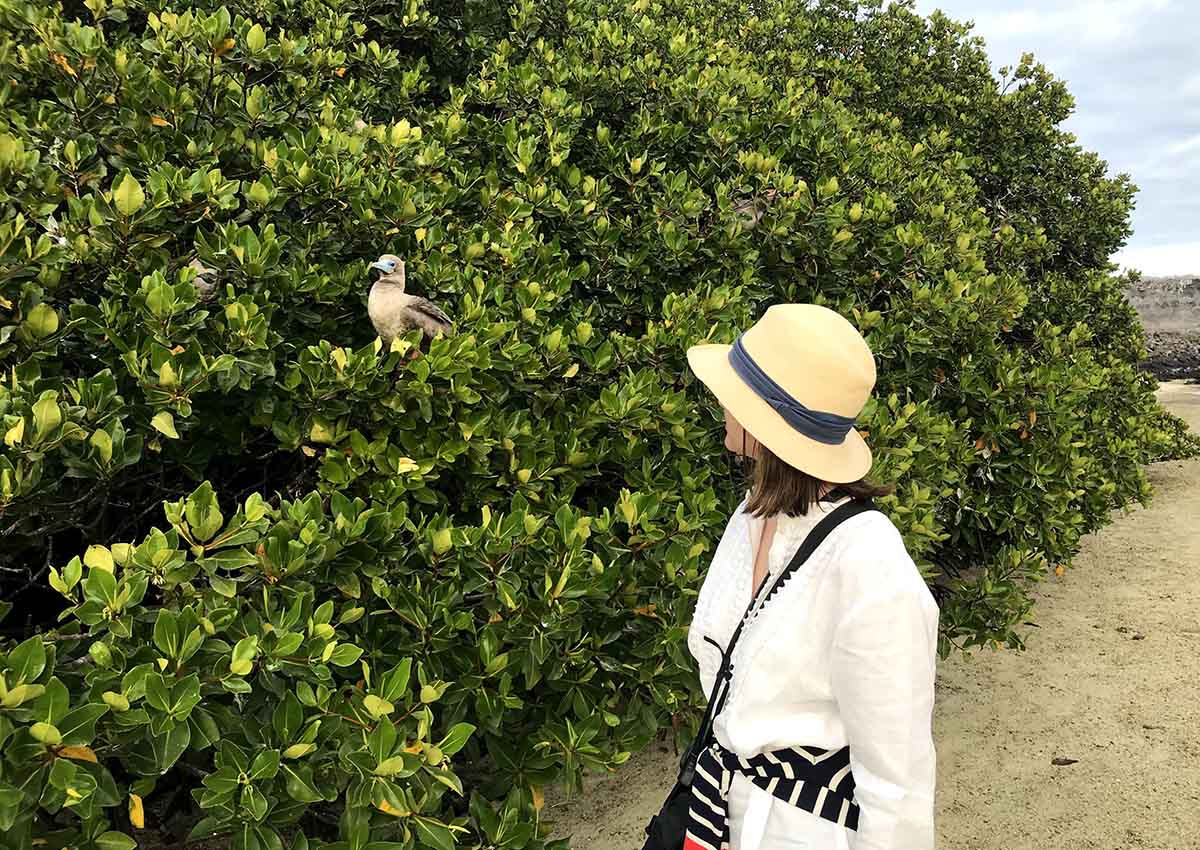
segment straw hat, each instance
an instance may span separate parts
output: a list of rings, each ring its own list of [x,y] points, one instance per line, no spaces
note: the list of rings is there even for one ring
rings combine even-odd
[[[871,451],[853,424],[874,390],[876,371],[873,355],[863,337],[844,317],[830,309],[812,304],[782,304],[773,306],[732,345],[707,344],[690,347],[686,353],[691,369],[749,434],[787,464],[821,480],[833,483],[851,483],[867,475],[872,465]]]

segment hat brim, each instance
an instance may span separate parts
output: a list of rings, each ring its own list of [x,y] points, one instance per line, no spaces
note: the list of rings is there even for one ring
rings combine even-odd
[[[848,483],[860,480],[868,474],[872,465],[871,450],[857,429],[852,428],[841,444],[831,445],[817,441],[798,432],[740,378],[730,365],[728,357],[731,346],[724,344],[703,344],[687,349],[688,363],[694,373],[743,427],[747,432],[787,464],[821,480],[832,483]]]

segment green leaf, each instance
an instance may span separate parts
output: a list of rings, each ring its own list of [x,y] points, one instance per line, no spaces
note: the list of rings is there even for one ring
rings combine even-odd
[[[224,519],[219,507],[216,497],[210,482],[205,481],[186,499],[184,514],[197,542],[206,542],[218,532],[224,523]]]
[[[46,657],[43,640],[40,635],[34,635],[21,643],[10,652],[8,658],[8,666],[11,672],[10,685],[26,683],[31,683],[40,676],[45,667]]]
[[[63,744],[67,746],[77,746],[91,743],[95,736],[95,726],[98,719],[108,712],[108,706],[100,703],[92,703],[83,705],[68,713],[58,724],[63,736]]]
[[[225,570],[237,570],[257,563],[258,559],[243,547],[236,547],[207,554],[203,560],[206,567],[212,567]]]
[[[280,741],[290,741],[304,723],[304,708],[294,694],[289,690],[276,705],[271,717],[271,725],[275,730],[275,734],[280,736]]]
[[[452,727],[444,738],[437,746],[447,755],[453,755],[461,750],[476,729],[474,725],[467,723],[459,723]]]
[[[393,701],[398,699],[404,695],[407,689],[411,671],[411,658],[406,658],[382,676],[379,688],[380,695],[386,700]]]
[[[241,784],[240,771],[235,767],[230,766],[221,768],[209,774],[202,779],[202,784],[207,788],[220,795],[234,793]]]
[[[130,764],[133,769],[145,776],[161,775],[171,768],[186,749],[191,739],[190,727],[188,723],[176,723],[169,729],[160,734],[150,736],[130,752]]]
[[[200,648],[205,640],[205,636],[202,628],[198,626],[192,629],[184,640],[182,645],[178,653],[178,660],[180,664],[186,663]]]
[[[346,644],[339,644],[330,657],[329,662],[338,667],[347,667],[358,661],[362,654],[363,650],[352,645]]]
[[[339,825],[341,837],[346,841],[348,850],[361,850],[370,838],[370,814],[366,807],[360,806],[346,806],[343,810]]]
[[[172,706],[170,694],[163,676],[156,671],[146,676],[144,682],[146,702],[152,707],[164,713],[170,713]]]
[[[192,741],[190,745],[193,749],[202,750],[215,745],[221,741],[221,733],[216,721],[212,714],[202,708],[197,707],[189,714],[189,722],[192,728]]]
[[[456,844],[451,830],[440,822],[419,815],[414,817],[413,821],[418,839],[423,844],[436,850],[455,850]]]
[[[155,623],[153,634],[154,644],[167,659],[175,659],[179,651],[178,618],[174,611],[164,608],[159,610]]]
[[[393,776],[402,773],[406,768],[406,759],[401,755],[391,757],[384,760],[377,765],[373,771],[374,774],[380,776]]]
[[[452,772],[443,768],[438,768],[426,767],[425,770],[436,780],[454,791],[461,796],[465,793],[461,780]]]
[[[151,419],[151,425],[159,432],[172,439],[178,439],[179,435],[175,427],[173,415],[167,411],[160,411]]]
[[[298,767],[286,765],[282,768],[285,778],[285,786],[288,796],[301,803],[313,803],[324,799],[313,783],[310,769],[306,767]]]
[[[280,755],[279,750],[261,750],[254,760],[248,774],[251,780],[274,778],[278,772],[280,764]]]
[[[135,840],[124,833],[115,831],[106,831],[94,840],[97,850],[135,850],[137,843]]]
[[[7,833],[13,826],[20,811],[19,807],[22,797],[20,789],[0,782],[0,830]]]
[[[88,572],[83,584],[85,598],[105,606],[115,606],[117,598],[117,581],[113,573],[97,568],[91,568]]]
[[[145,197],[139,182],[126,170],[112,192],[114,204],[121,215],[128,217],[134,214],[144,205]]]
[[[56,726],[69,711],[70,695],[65,684],[55,676],[47,683],[45,692],[38,700],[34,709],[37,717]]]

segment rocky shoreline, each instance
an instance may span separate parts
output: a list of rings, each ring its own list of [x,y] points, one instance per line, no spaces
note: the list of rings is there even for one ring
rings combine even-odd
[[[1192,334],[1153,332],[1147,331],[1147,357],[1139,366],[1149,372],[1161,381],[1174,380],[1188,380],[1200,383],[1200,334]]]
[[[1146,331],[1147,357],[1140,366],[1161,380],[1200,380],[1200,276],[1144,277],[1126,291],[1129,302],[1138,311]]]

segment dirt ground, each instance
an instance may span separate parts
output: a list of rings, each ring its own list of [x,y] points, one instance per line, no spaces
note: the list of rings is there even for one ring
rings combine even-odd
[[[1060,578],[1051,577],[1040,589],[1026,651],[984,651],[969,659],[955,656],[941,663],[934,725],[938,757],[937,824],[940,850],[1195,850],[1200,847],[1200,461],[1161,463],[1149,469],[1157,493],[1149,509],[1135,508],[1086,541],[1073,567]],[[654,746],[632,758],[617,775],[587,779],[583,796],[571,801],[549,798],[545,812],[559,836],[573,835],[572,850],[640,850],[643,827],[672,783],[676,760],[663,746]],[[1200,431],[1200,386],[1172,383],[1162,387],[1163,402]],[[1073,765],[1053,766],[1054,758],[1076,759]]]

